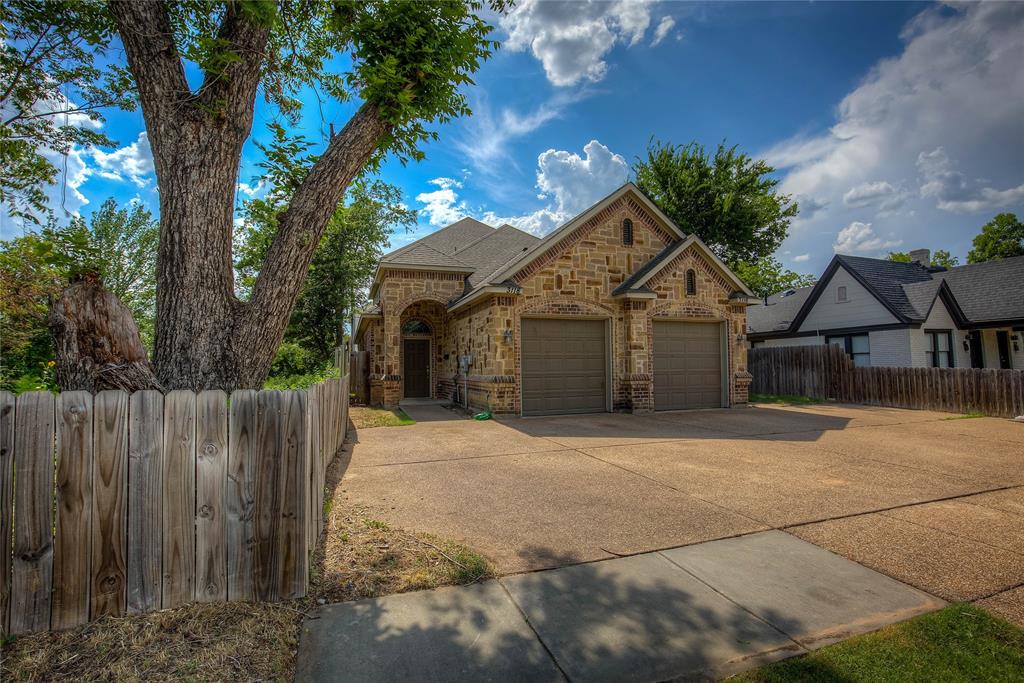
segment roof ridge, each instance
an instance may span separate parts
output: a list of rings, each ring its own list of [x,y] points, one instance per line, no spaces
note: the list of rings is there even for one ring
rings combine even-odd
[[[489,239],[497,234],[500,228],[492,228],[492,232],[484,235],[470,242],[464,246],[457,249],[453,254],[457,254],[468,249],[482,241]]]

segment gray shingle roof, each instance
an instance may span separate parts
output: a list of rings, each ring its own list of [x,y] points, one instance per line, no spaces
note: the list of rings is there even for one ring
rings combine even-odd
[[[455,252],[456,258],[471,265],[475,270],[469,279],[471,287],[486,281],[487,277],[495,273],[498,268],[503,266],[513,258],[520,255],[540,239],[509,225],[505,224],[474,242],[463,247]]]
[[[457,271],[471,269],[470,265],[454,257],[441,252],[420,240],[409,245],[397,251],[386,255],[381,258],[381,263],[396,266],[406,265],[418,267],[439,268],[450,268]]]
[[[465,218],[381,257],[381,263],[390,266],[409,266],[423,268],[449,269],[468,273],[471,287],[485,281],[487,277],[538,242],[538,238],[506,224],[496,229],[471,218]]]
[[[924,282],[930,282],[933,278],[928,269],[916,263],[897,262],[881,259],[842,255],[837,255],[836,259],[861,279],[879,296],[894,309],[906,318],[915,319],[919,316],[915,305],[911,303],[903,286]]]
[[[935,273],[935,277],[946,282],[961,309],[969,321],[976,323],[1007,320],[1024,319],[1024,256],[1020,256],[982,263],[957,267],[944,272]]]
[[[763,302],[749,305],[746,310],[747,314],[747,328],[750,333],[762,333],[788,330],[791,323],[812,291],[814,286],[807,286],[778,293],[767,298],[767,305]]]
[[[965,325],[1001,322],[1016,322],[1024,320],[1024,256],[957,267],[947,270],[927,268],[915,263],[903,263],[864,257],[836,255],[836,261],[856,276],[884,303],[899,314],[908,322],[925,322],[944,282],[964,317]],[[765,334],[790,331],[794,320],[805,305],[812,305],[807,299],[813,288],[804,288],[785,303],[778,301],[776,306],[751,305],[748,309],[748,330],[753,334]],[[770,304],[777,298],[769,297]],[[795,304],[797,310],[788,310]]]

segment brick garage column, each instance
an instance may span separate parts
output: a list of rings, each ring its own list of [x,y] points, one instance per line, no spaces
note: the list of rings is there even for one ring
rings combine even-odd
[[[733,380],[732,405],[741,406],[748,404],[749,398],[749,390],[753,377],[748,371],[746,331],[746,307],[733,305],[730,309],[730,314],[728,322],[729,336],[728,342],[731,346],[730,358],[732,363],[731,369]]]
[[[646,299],[628,299],[623,302],[625,330],[625,376],[620,378],[619,407],[637,412],[650,412],[653,408],[653,389],[651,361],[651,340],[648,335],[650,327],[647,313],[648,303]]]

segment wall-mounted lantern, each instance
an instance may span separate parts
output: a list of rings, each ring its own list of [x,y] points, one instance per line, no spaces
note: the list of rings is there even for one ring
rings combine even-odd
[[[502,335],[505,343],[510,344],[512,343],[513,335],[513,331],[510,329],[506,329]]]

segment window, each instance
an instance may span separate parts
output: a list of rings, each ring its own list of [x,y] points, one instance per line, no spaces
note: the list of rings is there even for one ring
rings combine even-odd
[[[870,367],[870,349],[869,334],[857,335],[831,336],[826,338],[826,343],[838,346],[844,349],[845,353],[853,360],[855,366],[860,367]]]
[[[685,280],[686,295],[692,296],[696,294],[696,281],[695,272],[692,268],[686,271]]]
[[[631,220],[627,218],[622,221],[622,238],[623,244],[628,246],[633,244],[634,239],[633,230],[633,225]]]
[[[926,345],[926,352],[927,366],[932,367],[954,367],[954,359],[952,349],[952,334],[950,330],[937,330],[935,331],[925,331]]]
[[[411,319],[402,325],[402,334],[405,336],[430,335],[432,331],[429,325],[421,319]]]
[[[844,302],[848,301],[847,294],[847,290],[846,286],[839,286],[837,289],[837,302]]]

